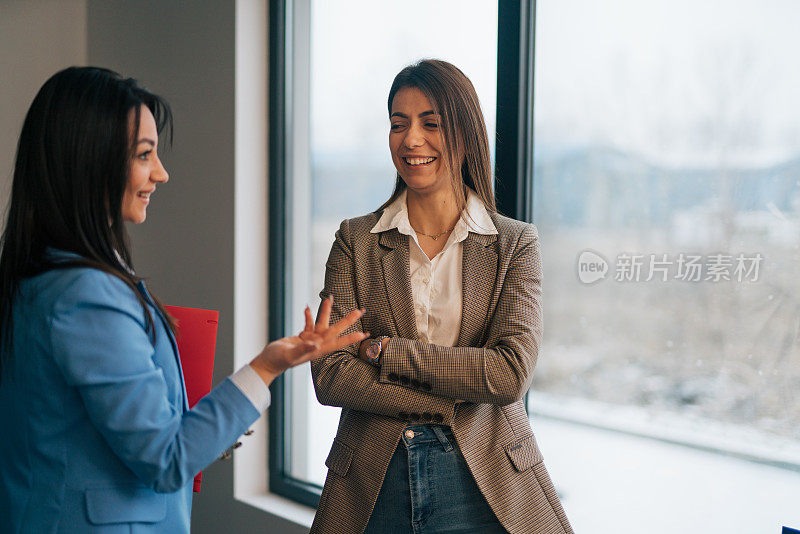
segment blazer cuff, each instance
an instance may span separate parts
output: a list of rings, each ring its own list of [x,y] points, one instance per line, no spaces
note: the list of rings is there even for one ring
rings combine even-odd
[[[253,368],[248,364],[229,377],[231,381],[251,403],[259,413],[263,413],[267,409],[271,403],[271,395],[268,387]]]
[[[380,376],[380,382],[392,384],[427,393],[432,392],[432,385],[413,376],[408,371],[408,367],[403,363],[407,363],[408,358],[404,356],[411,350],[413,341],[395,337],[390,339],[381,359]]]

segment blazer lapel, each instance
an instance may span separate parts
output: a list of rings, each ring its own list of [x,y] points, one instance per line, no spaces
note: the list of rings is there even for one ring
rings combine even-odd
[[[480,341],[480,334],[484,332],[489,320],[488,316],[492,298],[495,289],[497,274],[498,255],[496,249],[492,244],[496,242],[498,235],[483,235],[470,232],[463,245],[462,285],[463,303],[460,331],[457,346],[473,346]]]
[[[143,281],[138,281],[137,286],[139,291],[152,308],[151,313],[158,318],[153,317],[154,320],[160,320],[172,346],[173,352],[178,369],[178,373],[180,378],[180,385],[182,392],[184,413],[190,410],[188,402],[188,395],[186,391],[185,380],[180,359],[176,340],[166,320],[157,309],[153,300]]]
[[[381,259],[387,298],[389,302],[397,333],[401,338],[410,339],[417,339],[416,323],[413,308],[413,299],[410,282],[409,267],[409,247],[408,236],[400,234],[398,230],[394,228],[380,234],[379,243],[388,250]]]

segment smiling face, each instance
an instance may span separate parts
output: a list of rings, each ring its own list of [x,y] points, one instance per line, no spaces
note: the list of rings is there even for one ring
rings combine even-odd
[[[444,187],[451,187],[446,161],[446,155],[440,128],[440,121],[428,99],[422,91],[415,87],[405,87],[397,91],[393,99],[390,120],[389,147],[395,167],[408,188],[414,192],[427,193],[437,191]]]
[[[149,204],[151,195],[155,190],[156,184],[168,181],[168,174],[157,155],[158,139],[158,133],[155,120],[151,111],[145,106],[140,107],[140,124],[135,140],[134,150],[131,160],[128,180],[122,203],[122,217],[126,222],[141,223],[146,220],[146,209]],[[135,123],[135,113],[131,111],[131,129]]]

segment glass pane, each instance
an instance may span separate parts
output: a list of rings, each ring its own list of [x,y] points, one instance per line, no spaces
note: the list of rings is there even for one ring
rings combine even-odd
[[[746,485],[763,488],[758,498],[747,492],[737,499],[713,499],[715,494],[736,481],[722,478],[712,485],[677,465],[653,469],[650,486],[619,491],[644,492],[649,503],[630,519],[652,532],[662,532],[652,520],[670,499],[658,482],[673,477],[687,487],[697,481],[706,490],[705,502],[684,502],[668,508],[689,525],[702,521],[704,532],[778,532],[780,523],[800,525],[800,509],[774,493],[776,487],[800,489],[800,343],[800,280],[797,267],[800,254],[800,65],[795,55],[800,46],[800,3],[792,0],[743,1],[539,0],[536,19],[534,219],[540,230],[543,254],[546,328],[530,405],[534,415],[598,425],[762,462],[739,462]],[[555,474],[576,530],[602,531],[603,506],[619,515],[610,491],[593,502],[577,500],[586,477]],[[776,472],[765,464],[785,466],[782,484],[767,482]],[[560,451],[544,444],[545,456],[558,458]],[[638,532],[616,524],[615,532]]]
[[[401,4],[366,0],[295,2],[293,31],[294,106],[291,184],[293,190],[291,255],[292,291],[287,310],[295,321],[291,328],[301,330],[300,316],[296,313],[308,302],[315,310],[319,303],[318,295],[323,286],[325,263],[341,220],[374,211],[390,196],[396,175],[388,150],[388,128],[387,95],[394,76],[406,65],[423,58],[440,58],[451,62],[463,70],[476,87],[485,115],[493,152],[495,121],[497,34],[497,3],[480,0],[407,1]],[[318,405],[307,365],[290,373],[289,431],[290,471],[295,478],[322,485],[326,473],[325,460],[337,428],[339,409]]]

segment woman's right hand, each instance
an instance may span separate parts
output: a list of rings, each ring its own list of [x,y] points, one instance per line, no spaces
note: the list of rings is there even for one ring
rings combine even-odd
[[[333,325],[329,325],[333,298],[329,297],[323,301],[316,323],[309,308],[305,308],[305,329],[297,336],[281,338],[268,344],[264,349],[250,364],[268,386],[273,380],[287,369],[333,352],[352,344],[361,342],[368,337],[369,333],[355,332],[342,336],[341,334],[361,318],[364,310],[354,310]]]

